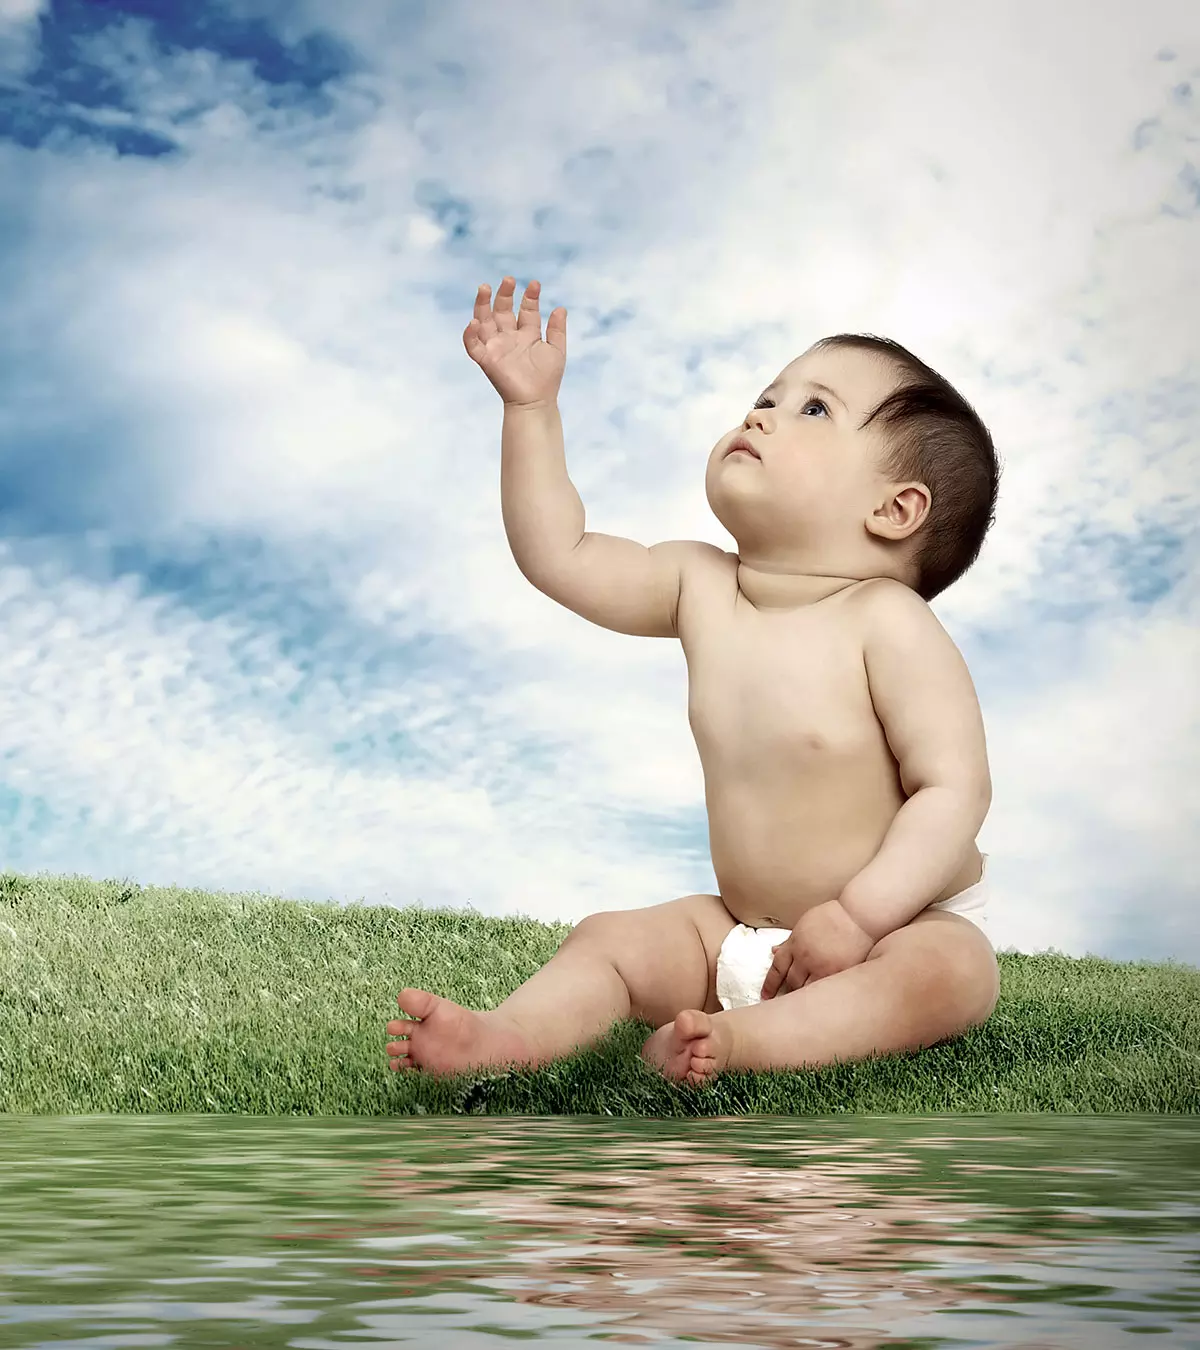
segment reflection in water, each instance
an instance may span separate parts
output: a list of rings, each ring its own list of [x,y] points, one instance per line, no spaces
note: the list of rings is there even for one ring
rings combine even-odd
[[[515,1334],[562,1346],[600,1339],[629,1344],[872,1347],[880,1345],[1142,1347],[1148,1333],[1165,1346],[1200,1345],[1199,1151],[1194,1123],[1182,1118],[1013,1117],[804,1119],[761,1117],[683,1122],[497,1118],[433,1118],[367,1122],[135,1117],[4,1121],[0,1135],[0,1346],[103,1341],[104,1345],[264,1343],[310,1347],[425,1343],[504,1344]]]

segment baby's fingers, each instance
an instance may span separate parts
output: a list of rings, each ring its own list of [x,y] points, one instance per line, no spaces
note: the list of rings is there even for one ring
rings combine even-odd
[[[540,338],[541,330],[539,306],[540,288],[540,282],[535,279],[530,281],[525,290],[520,306],[516,324],[518,331],[532,330],[534,336]]]
[[[479,361],[484,353],[487,341],[496,332],[492,317],[490,298],[490,288],[487,283],[483,283],[478,287],[472,318],[464,330],[463,336],[464,346],[473,360]]]
[[[536,339],[541,339],[541,323],[539,306],[540,292],[540,282],[536,279],[531,281],[525,291],[517,318],[517,328],[519,332],[528,332]],[[546,325],[546,342],[554,346],[566,356],[566,307],[558,307],[549,314]]]
[[[785,952],[782,956],[777,953],[772,965],[768,970],[760,994],[760,999],[764,1001],[773,997],[783,981],[785,971],[790,965],[790,959]]]
[[[516,283],[514,277],[506,276],[500,281],[491,310],[491,317],[500,331],[510,330],[516,325],[513,316],[513,301]]]
[[[482,324],[491,319],[491,289],[488,283],[481,283],[477,291],[473,313],[473,318]]]
[[[566,324],[567,312],[566,308],[561,306],[554,309],[547,319],[545,341],[556,348],[566,356]]]

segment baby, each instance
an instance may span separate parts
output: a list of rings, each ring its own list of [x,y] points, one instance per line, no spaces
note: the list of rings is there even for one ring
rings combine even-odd
[[[514,316],[515,279],[505,276],[491,305],[489,286],[481,285],[463,344],[504,400],[500,488],[504,525],[516,564],[533,586],[581,616],[618,633],[680,639],[689,674],[689,719],[703,769],[712,861],[720,892],[589,915],[574,927],[552,959],[492,1012],[476,1012],[420,989],[403,989],[386,1049],[391,1067],[453,1073],[472,1067],[546,1063],[598,1038],[618,1019],[636,1017],[657,1028],[642,1047],[642,1058],[671,1079],[697,1084],[725,1069],[795,1069],[917,1049],[953,1038],[990,1017],[999,994],[998,968],[984,922],[986,859],[975,843],[992,798],[983,724],[973,683],[960,653],[927,604],[972,565],[993,519],[999,471],[991,438],[975,412],[944,380],[895,342],[848,335],[822,340],[787,367],[708,457],[705,491],[713,512],[739,546],[735,554],[699,541],[670,541],[650,546],[586,530],[584,507],[567,474],[557,397],[566,358],[566,310],[551,312],[542,341],[538,281],[531,281]]]

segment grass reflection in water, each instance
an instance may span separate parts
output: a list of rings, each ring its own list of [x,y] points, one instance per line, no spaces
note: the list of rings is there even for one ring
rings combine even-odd
[[[0,1345],[29,1346],[102,1335],[111,1347],[164,1336],[189,1345],[449,1343],[469,1332],[482,1345],[522,1335],[556,1344],[615,1338],[627,1343],[736,1345],[929,1346],[1142,1345],[1148,1331],[1181,1346],[1200,1323],[1197,1144],[1186,1120],[1021,1117],[882,1118],[848,1120],[759,1118],[671,1122],[548,1119],[308,1121],[150,1117],[7,1121],[0,1143]]]

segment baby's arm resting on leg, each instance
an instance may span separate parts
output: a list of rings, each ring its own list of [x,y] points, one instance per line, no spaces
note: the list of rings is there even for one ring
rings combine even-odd
[[[845,886],[839,902],[875,940],[907,924],[945,888],[980,830],[991,803],[991,786],[983,723],[975,688],[960,652],[925,601],[905,585],[890,582],[873,587],[864,654],[872,701],[900,770],[901,783],[908,798],[893,821],[875,857]]]
[[[787,939],[773,948],[774,955],[759,996],[765,1000],[862,963],[875,945],[875,940],[858,925],[837,901],[830,901],[813,907],[802,916]]]

